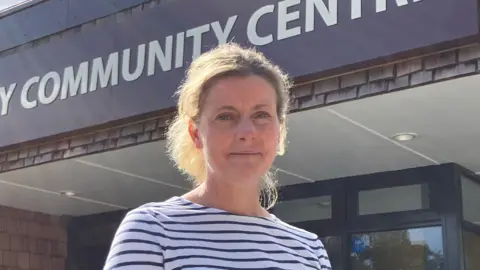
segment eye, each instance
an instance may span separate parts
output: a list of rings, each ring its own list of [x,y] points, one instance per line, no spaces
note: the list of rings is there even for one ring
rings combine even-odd
[[[261,112],[257,112],[254,116],[256,118],[262,119],[266,118],[270,118],[271,116],[268,112],[262,111]]]
[[[225,114],[221,114],[216,117],[216,120],[227,121],[234,119],[233,115],[224,113]]]

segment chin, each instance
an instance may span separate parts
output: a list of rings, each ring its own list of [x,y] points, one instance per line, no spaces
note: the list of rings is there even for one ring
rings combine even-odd
[[[253,168],[237,167],[232,169],[230,174],[234,176],[234,178],[241,179],[245,179],[244,181],[246,181],[246,179],[251,179],[250,181],[260,181],[260,178],[268,171],[258,168],[258,166]]]
[[[228,173],[230,176],[229,178],[236,182],[246,182],[244,183],[251,182],[256,182],[260,181],[258,180],[264,175],[259,172],[258,168],[252,169],[254,168],[250,168],[240,167],[241,166],[230,169]]]

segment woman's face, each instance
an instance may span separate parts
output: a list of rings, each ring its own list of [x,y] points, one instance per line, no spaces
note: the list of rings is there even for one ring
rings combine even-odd
[[[276,155],[280,132],[280,124],[278,118],[276,105],[277,101],[275,90],[267,81],[257,75],[247,77],[229,77],[218,81],[211,87],[203,101],[201,113],[197,128],[190,124],[190,132],[197,148],[202,149],[207,165],[207,170],[210,175],[223,180],[252,182],[249,184],[258,184],[258,180],[270,167]]]

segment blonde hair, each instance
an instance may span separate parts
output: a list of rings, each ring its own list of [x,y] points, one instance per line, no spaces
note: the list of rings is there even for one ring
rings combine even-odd
[[[250,48],[245,48],[233,43],[228,43],[219,46],[201,55],[193,61],[188,70],[185,79],[176,93],[179,98],[177,108],[177,114],[170,125],[166,135],[167,145],[167,153],[181,172],[187,175],[197,186],[205,181],[206,173],[206,166],[202,151],[196,148],[189,134],[188,127],[190,121],[197,121],[202,109],[202,103],[210,88],[219,80],[229,77],[244,77],[254,75],[264,78],[275,89],[277,98],[277,113],[280,124],[280,137],[277,151],[279,155],[283,155],[285,151],[285,143],[287,130],[286,125],[286,115],[288,110],[290,81],[280,68],[269,61],[262,53]],[[260,185],[260,200],[265,207],[270,208],[276,203],[278,196],[273,175],[270,171],[262,177]]]

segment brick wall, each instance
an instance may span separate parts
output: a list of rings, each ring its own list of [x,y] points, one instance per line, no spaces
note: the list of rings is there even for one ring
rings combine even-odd
[[[169,118],[168,116],[158,117],[158,118],[141,121],[124,126],[119,126],[88,133],[80,134],[73,137],[68,137],[63,139],[16,149],[4,152],[0,151],[0,173],[41,164],[48,162],[77,157],[88,154],[92,154],[125,147],[146,142],[150,142],[163,139],[166,123]]]
[[[0,270],[61,270],[65,269],[65,261],[67,253],[67,244],[65,220],[59,217],[1,206],[0,207]]]
[[[292,111],[302,110],[326,106],[337,103],[406,89],[469,75],[480,74],[480,44],[475,44],[470,46],[417,58],[398,62],[382,66],[367,69],[344,75],[336,76],[299,86],[292,91],[293,97]]]
[[[368,68],[352,73],[325,78],[306,84],[296,86],[292,91],[292,112],[326,106],[333,104],[406,89],[469,75],[480,74],[480,45],[476,44],[472,46],[460,48],[412,59],[397,62],[382,66]],[[5,150],[0,149],[0,173],[54,161],[107,151],[138,144],[160,140],[164,138],[164,132],[171,115],[161,116],[121,126],[116,126],[87,133],[80,131],[73,137],[66,137],[59,140],[51,140],[46,143],[23,146],[15,149]]]

